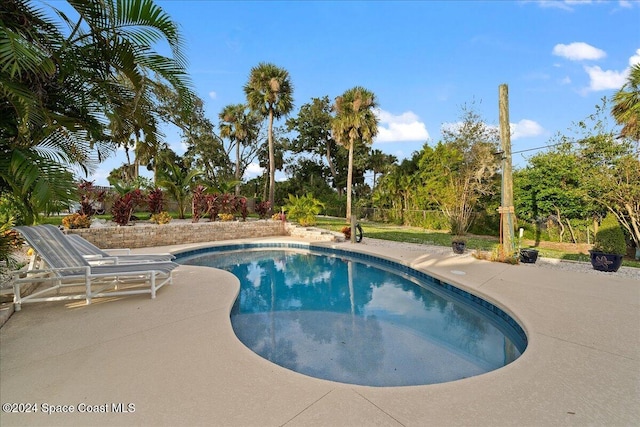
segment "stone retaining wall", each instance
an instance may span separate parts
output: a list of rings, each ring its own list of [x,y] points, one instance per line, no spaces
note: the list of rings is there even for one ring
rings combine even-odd
[[[194,223],[188,222],[178,223],[174,222],[162,225],[138,223],[133,226],[107,226],[68,230],[68,232],[80,235],[97,246],[104,249],[127,248],[138,248],[213,241],[257,237],[265,237],[289,235],[289,232],[281,221],[262,220],[258,221],[236,222],[204,222]]]

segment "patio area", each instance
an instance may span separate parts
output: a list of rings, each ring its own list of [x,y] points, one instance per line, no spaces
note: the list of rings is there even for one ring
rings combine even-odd
[[[550,269],[534,265],[510,265],[477,260],[468,254],[460,256],[447,251],[427,253],[409,245],[390,249],[382,245],[367,245],[366,238],[363,244],[317,242],[311,244],[354,249],[398,260],[470,291],[505,309],[524,327],[530,341],[527,349],[517,361],[499,370],[454,382],[424,386],[381,388],[349,385],[312,378],[284,369],[252,353],[235,336],[228,316],[240,286],[236,277],[227,272],[204,267],[181,266],[174,271],[174,283],[161,289],[154,301],[145,295],[96,299],[87,307],[83,301],[28,304],[12,316],[0,330],[0,394],[3,406],[0,425],[96,425],[345,426],[492,425],[496,426],[593,425],[622,426],[640,424],[640,280],[621,276]],[[174,252],[206,245],[201,244],[144,248],[137,252]],[[11,402],[37,408],[37,413],[13,413],[5,411]],[[304,241],[289,237],[252,239],[256,241]],[[62,412],[46,414],[43,409]]]

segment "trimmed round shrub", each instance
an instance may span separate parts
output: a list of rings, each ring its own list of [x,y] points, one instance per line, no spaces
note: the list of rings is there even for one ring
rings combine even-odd
[[[611,254],[626,255],[626,243],[624,233],[617,219],[612,214],[608,214],[603,220],[596,234],[595,243],[593,247],[593,251]]]

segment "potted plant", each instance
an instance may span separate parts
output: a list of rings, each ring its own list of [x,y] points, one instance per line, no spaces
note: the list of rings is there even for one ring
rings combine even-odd
[[[535,263],[537,260],[538,254],[538,250],[530,248],[524,248],[520,250],[519,254],[520,262],[525,263]]]
[[[518,245],[519,249],[518,254],[519,252],[519,261],[523,263],[536,263],[538,255],[538,250],[531,248],[521,248],[523,235],[524,233],[524,229],[520,227],[519,232],[519,241]]]
[[[463,254],[465,251],[466,247],[466,243],[467,241],[465,237],[460,235],[455,235],[452,239],[452,248],[454,253],[459,254]]]
[[[626,254],[626,243],[623,231],[614,215],[608,214],[603,220],[596,235],[593,248],[590,252],[591,263],[594,269],[607,272],[614,272],[618,270],[622,263],[623,256]]]
[[[344,226],[341,230],[342,234],[343,233],[346,240],[350,240],[351,236],[351,227],[349,226]]]

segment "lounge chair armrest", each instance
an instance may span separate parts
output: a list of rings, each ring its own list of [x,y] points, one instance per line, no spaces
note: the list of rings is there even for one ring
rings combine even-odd
[[[114,249],[103,249],[104,252],[106,252],[111,255],[116,256],[119,254],[122,255],[129,255],[131,251],[129,248],[116,248]]]
[[[110,265],[119,264],[119,260],[117,256],[107,257],[97,256],[89,258],[85,257],[86,260],[92,265]]]
[[[79,275],[89,276],[91,272],[91,266],[86,266],[81,267],[75,266],[77,267],[51,268],[39,269],[25,270],[21,270],[15,271],[11,273],[11,280],[19,280],[27,278],[30,276],[41,274],[58,273],[63,273],[67,271],[73,271],[78,272],[78,276]]]

